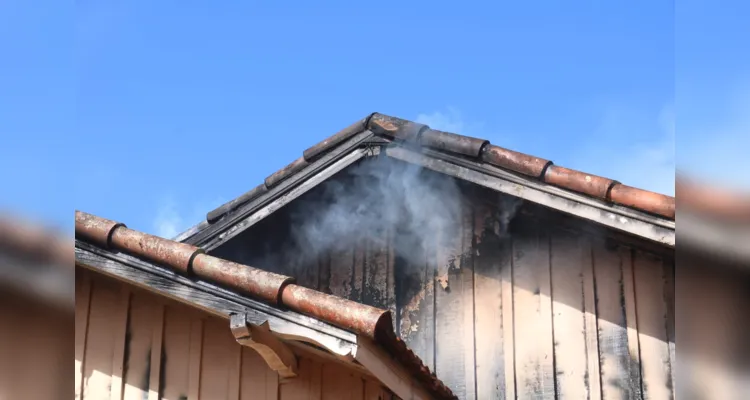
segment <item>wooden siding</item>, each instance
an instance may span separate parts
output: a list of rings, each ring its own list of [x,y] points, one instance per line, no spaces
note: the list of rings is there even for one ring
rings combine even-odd
[[[647,245],[639,246],[637,241],[613,240],[605,230],[589,224],[583,227],[537,217],[522,207],[506,232],[501,198],[495,194],[464,187],[465,199],[459,226],[440,232],[426,232],[422,247],[413,249],[415,254],[423,254],[421,261],[394,253],[395,243],[401,239],[397,229],[373,235],[372,240],[352,244],[351,248],[305,261],[286,262],[298,258],[297,249],[284,247],[291,228],[287,214],[280,212],[255,226],[213,253],[220,256],[301,278],[300,282],[311,287],[394,311],[396,332],[461,399],[673,399],[670,347],[674,348],[674,329],[672,260],[650,253]]]
[[[210,316],[200,311],[85,270],[77,269],[76,273],[75,378],[75,398],[95,400],[157,400],[240,400],[261,399],[286,400],[391,399],[389,392],[379,383],[335,362],[331,363],[312,355],[299,357],[299,377],[282,381],[253,350],[239,345],[232,336],[227,321]]]

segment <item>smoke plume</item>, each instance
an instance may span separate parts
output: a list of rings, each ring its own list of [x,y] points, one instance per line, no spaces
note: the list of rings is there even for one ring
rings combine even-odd
[[[441,232],[456,232],[461,220],[462,194],[455,180],[412,164],[404,163],[384,156],[361,162],[345,171],[342,176],[325,182],[320,189],[318,196],[304,200],[291,216],[293,229],[292,238],[301,253],[314,254],[351,249],[359,241],[364,239],[375,241],[377,245],[385,245],[386,232],[390,229],[395,238],[391,243],[396,253],[411,264],[417,264],[423,261],[423,253],[418,250],[426,247],[425,243],[435,243]]]

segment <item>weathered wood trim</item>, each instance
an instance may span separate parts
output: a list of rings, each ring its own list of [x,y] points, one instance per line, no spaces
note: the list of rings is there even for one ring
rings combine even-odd
[[[291,176],[265,194],[232,211],[230,215],[202,229],[191,228],[187,231],[196,231],[192,236],[185,238],[186,234],[177,235],[188,243],[203,247],[208,251],[240,233],[282,206],[295,199],[331,176],[360,159],[370,155],[377,155],[372,151],[378,148],[366,149],[357,149],[374,136],[372,132],[366,130],[351,138],[299,172]]]
[[[160,377],[162,370],[162,356],[165,316],[165,308],[162,302],[154,304],[153,315],[153,326],[151,346],[150,375],[148,393],[148,400],[159,400],[160,396]]]
[[[274,333],[287,340],[298,340],[314,344],[324,348],[341,357],[348,357],[356,348],[356,336],[351,333],[323,323],[289,311],[278,310],[220,289],[203,282],[194,281],[125,255],[111,253],[77,242],[76,247],[76,264],[102,273],[201,309],[227,320],[232,313],[246,313],[249,322],[259,325],[268,322],[270,328]]]
[[[199,400],[200,394],[200,385],[203,343],[203,337],[204,323],[203,319],[194,319],[191,325],[189,367],[188,373],[189,379],[188,396],[190,400],[194,399]]]
[[[528,180],[494,167],[423,149],[423,154],[416,153],[404,147],[387,147],[386,154],[390,157],[418,165],[466,181],[539,204],[622,231],[630,233],[671,247],[675,247],[675,222],[660,219],[619,206],[611,205],[548,185]]]
[[[403,400],[422,399],[427,400],[432,398],[422,387],[401,365],[397,363],[387,354],[374,343],[370,340],[364,337],[360,336],[357,343],[358,345],[354,358],[366,368],[387,387]]]
[[[88,273],[84,273],[79,282],[80,286],[76,287],[75,295],[76,295],[75,301],[76,305],[75,312],[75,326],[76,330],[75,341],[75,399],[82,400],[83,396],[84,366],[86,349],[86,342],[88,330],[89,317],[91,294],[91,282]]]
[[[126,343],[126,335],[128,324],[131,294],[129,287],[122,286],[120,290],[120,301],[118,305],[116,320],[117,324],[115,332],[114,346],[112,368],[111,400],[122,400],[123,396],[124,384],[125,349]]]
[[[247,318],[245,314],[232,314],[230,321],[231,330],[235,338],[240,345],[248,347],[256,351],[266,363],[270,369],[278,373],[280,377],[284,379],[293,378],[297,376],[298,366],[296,357],[290,349],[275,336],[271,332],[267,323],[259,325],[248,323]]]

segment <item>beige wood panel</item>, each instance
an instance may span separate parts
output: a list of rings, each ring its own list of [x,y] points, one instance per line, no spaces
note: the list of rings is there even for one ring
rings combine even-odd
[[[595,269],[599,338],[600,364],[602,391],[602,398],[606,400],[615,399],[630,399],[632,394],[629,372],[630,368],[630,352],[628,344],[628,338],[622,269],[622,262],[618,249],[607,244],[602,241],[597,240],[592,243]]]
[[[75,393],[75,399],[81,400],[83,395],[83,365],[85,354],[89,318],[91,289],[91,281],[88,273],[80,269],[76,269],[75,308],[75,373],[74,377]],[[2,359],[9,359],[8,355],[3,355]],[[0,332],[7,330],[0,327]],[[3,340],[4,343],[10,343],[6,340]],[[7,375],[2,376],[7,378]]]
[[[153,302],[155,298],[141,292],[134,292],[132,298],[129,313],[127,353],[124,381],[124,400],[141,400],[147,397],[150,384],[151,375],[149,371],[151,367],[151,357],[153,334],[155,320]]]
[[[318,400],[322,398],[352,398],[390,398],[389,392],[377,382],[365,380],[361,373],[307,352],[301,352],[299,358],[299,376],[282,382],[254,350],[240,346],[232,336],[227,321],[210,316],[200,311],[116,281],[92,273],[84,280],[82,273],[76,298],[81,299],[77,316],[77,356],[84,359],[80,362],[83,394],[79,399],[133,399],[200,400],[299,399]],[[117,392],[118,378],[121,378],[122,390]],[[81,330],[90,318],[86,332]],[[89,306],[85,307],[85,299],[90,298]]]
[[[592,246],[591,241],[587,238],[582,238],[578,240],[581,247],[583,290],[584,324],[586,353],[586,361],[587,371],[584,381],[587,386],[589,400],[600,400],[602,394],[600,376],[600,369],[598,321],[597,316],[595,283],[595,270],[592,255]]]
[[[322,400],[337,400],[346,399],[355,400],[362,399],[364,394],[364,381],[362,377],[347,369],[337,364],[324,364],[322,370]]]
[[[514,309],[517,395],[519,399],[551,399],[555,397],[553,358],[550,269],[549,260],[549,237],[543,232],[535,229],[521,232],[513,236],[514,288]]]
[[[248,400],[256,399],[261,400],[276,400],[278,396],[279,383],[278,374],[270,369],[260,356],[254,350],[247,348],[242,348],[242,355],[241,382],[241,400]]]
[[[471,208],[466,206],[458,217],[458,225],[444,232],[440,232],[437,262],[437,277],[435,287],[435,313],[440,317],[436,319],[435,339],[437,347],[435,353],[435,372],[459,398],[473,399],[475,395],[474,353],[473,280],[473,267],[471,253],[473,234],[473,214]]]
[[[671,381],[671,365],[669,343],[667,334],[669,326],[667,306],[663,292],[666,278],[663,261],[641,252],[635,254],[633,266],[634,270],[640,349],[640,365],[642,372],[643,399],[669,399],[673,397]]]
[[[507,335],[503,325],[503,317],[504,313],[502,272],[510,268],[511,248],[509,237],[504,235],[500,236],[493,215],[493,209],[485,205],[477,206],[475,215],[474,232],[476,247],[474,266],[474,287],[475,309],[474,320],[476,340],[475,338],[477,399],[506,399],[505,355],[504,342]],[[507,311],[512,317],[512,304],[508,303]]]
[[[587,379],[588,368],[587,361],[586,323],[584,311],[584,276],[583,271],[586,257],[577,237],[571,233],[562,230],[553,232],[551,240],[551,260],[552,304],[556,379],[556,388],[559,399],[585,399],[589,397],[589,390]]]
[[[218,400],[229,399],[230,382],[232,378],[232,367],[235,354],[238,349],[238,345],[232,336],[226,321],[210,318],[205,321],[203,336],[201,371],[200,399]],[[253,373],[253,369],[247,372]]]
[[[162,398],[166,400],[179,400],[187,398],[189,387],[190,347],[192,320],[199,318],[191,310],[179,305],[168,304],[165,308],[163,349],[164,347],[163,373],[162,382],[163,380]]]
[[[281,383],[280,388],[280,400],[320,400],[322,393],[322,364],[318,361],[307,358],[301,358],[298,364],[299,370],[299,374],[297,378]]]
[[[101,279],[91,283],[92,287],[89,320],[84,361],[83,388],[83,398],[93,400],[109,400],[111,395],[112,371],[114,352],[116,347],[115,340],[121,315],[118,311],[121,285],[109,280]]]

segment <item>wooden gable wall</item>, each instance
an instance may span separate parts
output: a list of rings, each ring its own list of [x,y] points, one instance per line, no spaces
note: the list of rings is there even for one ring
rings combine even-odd
[[[631,244],[605,239],[603,231],[579,229],[525,215],[526,205],[513,220],[508,235],[496,235],[497,195],[464,187],[467,196],[462,207],[461,225],[443,232],[429,232],[421,248],[414,248],[423,261],[409,264],[403,256],[395,253],[393,244],[400,239],[397,231],[376,233],[342,251],[327,252],[316,259],[299,260],[294,247],[287,246],[291,221],[283,209],[212,252],[218,256],[297,277],[300,284],[393,311],[396,331],[435,373],[462,399],[606,399],[673,399],[674,327],[673,258],[661,256]],[[269,252],[276,254],[272,262],[267,261]]]
[[[337,363],[325,362],[317,357],[299,357],[299,377],[282,382],[253,349],[240,346],[231,334],[228,321],[219,319],[197,310],[88,271],[76,268],[75,350],[75,398],[79,400],[143,400],[256,400],[318,400],[331,399],[382,400],[391,399],[391,395],[379,383]]]

